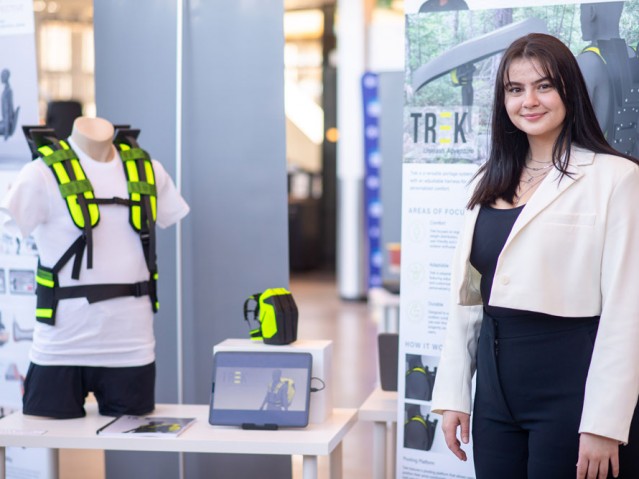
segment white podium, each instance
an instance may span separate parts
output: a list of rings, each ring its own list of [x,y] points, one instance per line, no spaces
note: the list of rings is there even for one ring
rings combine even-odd
[[[267,345],[260,341],[254,341],[247,339],[227,339],[213,347],[213,354],[219,351],[265,351],[288,352],[306,352],[312,354],[312,377],[322,379],[325,388],[311,394],[310,399],[309,423],[314,424],[322,423],[331,416],[333,410],[332,375],[332,340],[298,340],[291,344],[281,346]],[[311,386],[315,388],[321,388],[322,384],[316,380],[311,380]]]

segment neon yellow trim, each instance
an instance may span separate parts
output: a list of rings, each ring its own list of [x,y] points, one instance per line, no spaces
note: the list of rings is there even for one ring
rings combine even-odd
[[[604,63],[605,64],[607,64],[606,60],[603,57],[599,48],[594,46],[591,46],[584,49],[583,52],[587,52],[589,51],[594,53],[599,56]]]
[[[410,418],[410,421],[415,421],[419,422],[426,427],[427,427],[427,425],[424,419],[420,416],[414,416]]]
[[[73,170],[77,180],[84,180],[87,178],[86,177],[82,168],[78,161],[78,160],[75,159],[70,161]]]
[[[38,149],[44,156],[48,156],[52,154],[53,153],[53,149],[49,146],[43,146]]]
[[[148,160],[144,162],[147,181],[150,185],[155,185],[155,181],[154,172],[151,161]],[[157,218],[157,199],[155,195],[151,195],[150,198],[150,202],[152,213],[154,222]]]
[[[130,160],[125,162],[125,166],[127,171],[127,176],[130,182],[139,182],[139,177],[137,169],[134,160]],[[141,207],[138,205],[131,205],[131,216],[134,227],[139,231],[141,228]],[[139,193],[131,193],[131,200],[139,202],[141,198]],[[123,150],[126,145],[122,144]],[[129,149],[127,145],[127,149]]]
[[[454,85],[459,85],[459,79],[457,75],[457,69],[455,69],[451,71],[450,76],[451,74],[451,79]]]
[[[36,276],[36,281],[37,283],[49,288],[53,288],[55,286],[55,282],[54,281],[45,279],[39,276]]]
[[[65,198],[74,224],[80,228],[84,228],[85,224],[83,215],[78,203],[77,195],[71,195]],[[71,182],[70,178],[62,162],[57,162],[52,165],[53,171],[61,185],[65,185]],[[75,175],[78,180],[86,180],[86,177],[78,160],[73,158],[70,163]],[[88,207],[92,226],[98,223],[99,217],[99,210],[97,204],[90,204]],[[49,145],[38,148],[40,153],[45,156],[49,156],[55,152]],[[60,146],[65,150],[70,150],[69,145],[64,141],[60,141]],[[93,192],[85,192],[85,198],[94,198]]]
[[[36,308],[36,317],[41,318],[52,318],[53,316],[53,309]]]
[[[72,195],[67,197],[67,201],[70,212],[73,220],[76,225],[81,228],[84,228],[85,224],[83,214],[82,216],[82,211],[78,203],[77,199],[77,195]]]
[[[125,163],[127,170],[129,181],[134,182],[139,182],[139,178],[136,166],[134,161],[130,160]]]
[[[87,204],[90,218],[91,226],[95,226],[99,219],[99,209],[97,204]],[[71,165],[77,180],[86,180],[85,174],[80,163],[77,159],[73,159],[75,160],[71,160]],[[83,193],[83,194],[86,199],[92,199],[95,197],[92,191],[88,191]],[[77,197],[75,197],[73,202],[77,205]],[[81,217],[82,215],[81,210],[78,205],[79,213]],[[82,217],[82,226],[84,223],[84,218]]]
[[[147,180],[148,183],[154,185],[155,183],[154,173],[151,162],[150,161],[146,161],[144,162],[145,168],[145,172]]]
[[[62,163],[56,163],[53,165],[54,171],[61,184],[65,184],[70,182],[70,179]]]

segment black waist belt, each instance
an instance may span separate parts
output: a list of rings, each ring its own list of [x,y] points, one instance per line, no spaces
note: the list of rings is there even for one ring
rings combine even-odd
[[[130,296],[140,297],[150,295],[152,288],[151,281],[144,281],[142,282],[123,284],[102,284],[58,287],[54,291],[54,296],[56,300],[84,297],[91,303],[102,301],[119,297]]]
[[[54,326],[57,305],[60,300],[75,298],[86,298],[89,303],[94,303],[115,298],[130,296],[136,297],[149,296],[153,310],[158,310],[154,306],[157,302],[157,284],[155,278],[145,281],[135,283],[123,284],[119,283],[113,284],[96,284],[61,287],[57,285],[57,274],[52,273],[50,269],[39,266],[38,270],[36,294],[37,298],[36,313],[36,321]]]

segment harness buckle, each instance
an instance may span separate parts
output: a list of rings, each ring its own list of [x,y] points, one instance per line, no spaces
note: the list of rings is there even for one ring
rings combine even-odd
[[[147,282],[136,282],[138,283],[134,283],[134,296],[137,297],[146,296],[148,293],[148,289]]]

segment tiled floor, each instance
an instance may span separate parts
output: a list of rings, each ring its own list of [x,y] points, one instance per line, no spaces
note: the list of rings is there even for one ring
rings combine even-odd
[[[299,309],[299,321],[298,338],[303,339],[329,339],[333,341],[333,359],[334,407],[358,408],[375,387],[377,380],[377,326],[366,302],[340,301],[334,275],[314,272],[292,275],[290,287]],[[348,434],[343,443],[344,479],[368,479],[372,477],[372,423],[358,423]],[[102,452],[92,451],[62,451],[60,457],[61,479],[104,479],[104,461]],[[293,479],[301,478],[301,457],[293,457]],[[327,461],[323,456],[319,462],[321,479],[327,477]]]

